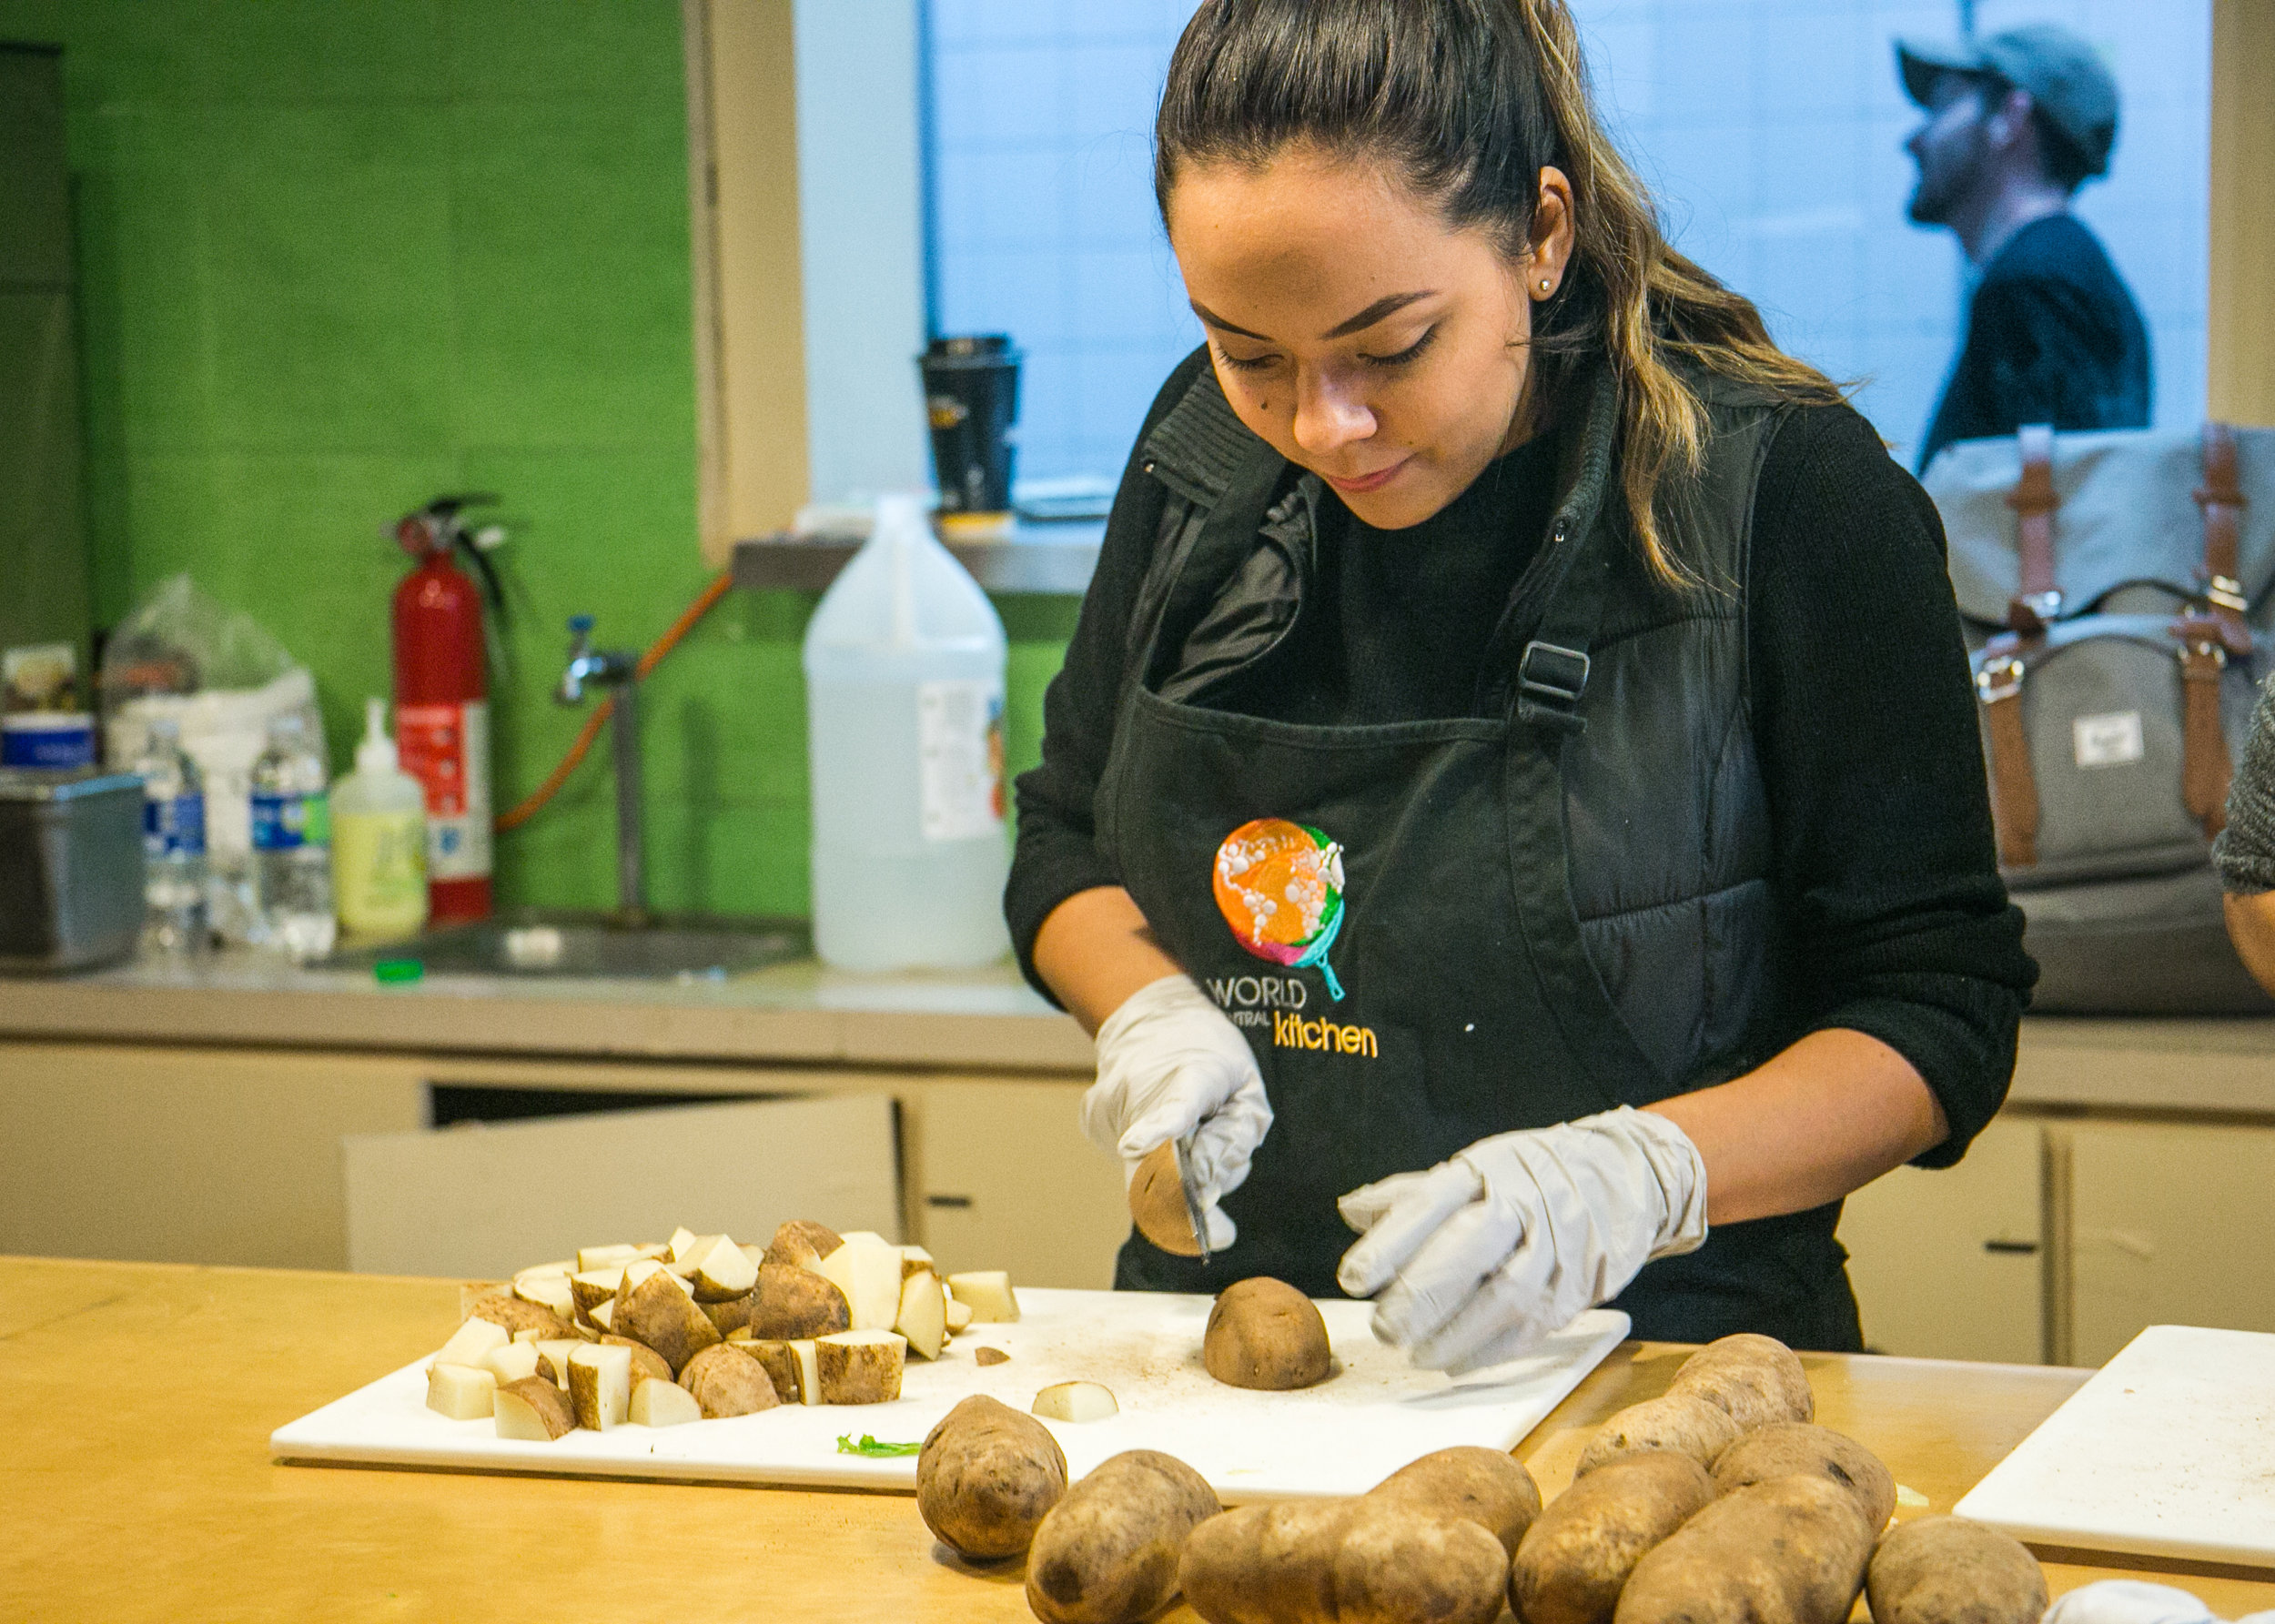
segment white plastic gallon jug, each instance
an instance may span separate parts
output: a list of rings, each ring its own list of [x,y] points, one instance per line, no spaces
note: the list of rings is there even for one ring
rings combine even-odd
[[[1009,948],[1001,900],[1008,867],[1002,740],[1006,641],[998,616],[971,576],[935,538],[915,497],[880,499],[874,532],[824,594],[804,636],[813,814],[812,884],[816,952],[841,969],[965,968],[994,961]]]

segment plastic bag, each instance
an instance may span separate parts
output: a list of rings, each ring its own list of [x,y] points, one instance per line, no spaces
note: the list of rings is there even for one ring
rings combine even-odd
[[[149,721],[159,715],[176,719],[184,750],[195,760],[203,777],[213,925],[225,940],[240,944],[250,939],[255,916],[250,847],[250,772],[264,747],[269,719],[288,711],[300,711],[320,750],[323,734],[313,678],[273,635],[250,616],[207,595],[185,572],[165,580],[118,625],[104,646],[99,679],[106,760],[112,768],[129,769],[147,746]]]

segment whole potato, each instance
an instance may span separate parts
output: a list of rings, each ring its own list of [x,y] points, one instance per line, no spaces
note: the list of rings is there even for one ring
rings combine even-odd
[[[939,1538],[966,1557],[986,1561],[1014,1557],[1026,1551],[1043,1518],[1067,1491],[1067,1466],[1057,1442],[1040,1422],[986,1396],[976,1395],[961,1400],[926,1436],[919,1454],[917,1505],[925,1522]]]
[[[1938,1514],[1907,1522],[1885,1534],[1868,1565],[1866,1589],[1874,1624],[2037,1624],[2049,1604],[2043,1569],[2029,1550],[2010,1537],[1977,1522]]]
[[[1574,1483],[1549,1505],[1521,1542],[1511,1569],[1509,1603],[1522,1624],[1603,1624],[1612,1619],[1621,1593],[1639,1560],[1714,1498],[1713,1484],[1703,1468],[1685,1453],[1657,1451],[1633,1454],[1607,1462]]]
[[[1703,1398],[1726,1411],[1743,1433],[1776,1421],[1811,1421],[1814,1417],[1814,1397],[1799,1358],[1785,1345],[1769,1337],[1748,1333],[1725,1337],[1701,1348],[1683,1364],[1669,1387],[1669,1394],[1686,1394]]]
[[[1477,1446],[1456,1446],[1421,1457],[1369,1490],[1367,1498],[1468,1518],[1492,1533],[1512,1557],[1542,1508],[1540,1491],[1528,1468],[1510,1453]]]
[[[1223,1509],[1212,1489],[1188,1465],[1163,1453],[1137,1449],[1112,1457],[1074,1485],[1042,1519],[1028,1551],[1025,1589],[1031,1611],[1046,1624],[1137,1624],[1164,1609],[1177,1593],[1179,1558],[1192,1529]]]
[[[1862,1584],[1875,1531],[1866,1524],[1854,1496],[1821,1476],[1790,1476],[1737,1489],[1714,1500],[1638,1561],[1614,1609],[1614,1624],[1845,1624]]]
[[[1624,1408],[1609,1417],[1591,1440],[1576,1467],[1575,1476],[1584,1476],[1614,1460],[1632,1455],[1655,1451],[1670,1451],[1684,1455],[1710,1472],[1723,1452],[1741,1436],[1736,1423],[1724,1408],[1692,1393],[1672,1393]]]
[[[1400,1624],[1409,1619],[1433,1624],[1492,1624],[1502,1609],[1507,1558],[1499,1541],[1475,1522],[1368,1496],[1347,1498],[1279,1502],[1239,1508],[1201,1523],[1188,1538],[1178,1570],[1187,1602],[1208,1624]]]
[[[1724,1493],[1780,1477],[1797,1474],[1823,1476],[1854,1495],[1872,1530],[1885,1528],[1896,1507],[1896,1483],[1887,1468],[1865,1446],[1834,1430],[1806,1423],[1774,1423],[1744,1436],[1726,1451],[1713,1469],[1717,1493]]]
[[[1292,1286],[1269,1276],[1255,1276],[1228,1286],[1213,1303],[1203,1340],[1203,1364],[1212,1377],[1227,1385],[1258,1390],[1288,1390],[1312,1386],[1329,1376],[1333,1362],[1325,1325],[1316,1305]]]

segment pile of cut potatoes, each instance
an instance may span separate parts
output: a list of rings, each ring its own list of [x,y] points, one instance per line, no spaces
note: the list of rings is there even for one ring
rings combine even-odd
[[[455,1419],[493,1418],[500,1437],[550,1442],[579,1428],[601,1431],[629,1424],[655,1427],[751,1414],[784,1405],[876,1404],[899,1397],[906,1357],[938,1359],[956,1334],[976,1324],[1016,1321],[1020,1312],[1009,1276],[1001,1269],[943,1276],[924,1247],[895,1246],[871,1231],[839,1234],[809,1220],[789,1221],[764,1247],[678,1228],[668,1242],[582,1247],[574,1258],[521,1269],[506,1286],[473,1300],[464,1322],[429,1364],[427,1407]]]

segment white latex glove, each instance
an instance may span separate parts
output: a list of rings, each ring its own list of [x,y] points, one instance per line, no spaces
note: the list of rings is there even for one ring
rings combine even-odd
[[[2215,1617],[2207,1605],[2194,1595],[2179,1588],[2138,1580],[2105,1580],[2088,1584],[2056,1599],[2044,1616],[2043,1624],[2214,1624]]]
[[[1650,1259],[1694,1251],[1706,1238],[1706,1178],[1697,1150],[1682,1129],[1663,1116],[1623,1107],[1550,1128],[1509,1133],[1484,1139],[1426,1172],[1398,1175],[1343,1195],[1338,1205],[1348,1225],[1363,1235],[1339,1265],[1338,1282],[1353,1297],[1377,1297],[1372,1327],[1380,1339],[1405,1348],[1416,1366],[1462,1373],[1517,1357],[1586,1309],[1615,1296]]]
[[[1238,1230],[1218,1203],[1246,1180],[1253,1153],[1270,1127],[1272,1114],[1252,1049],[1241,1033],[1189,977],[1180,973],[1161,978],[1131,995],[1101,1026],[1096,1037],[1097,1080],[1084,1096],[1083,1129],[1095,1145],[1123,1158],[1127,1182],[1143,1158],[1165,1142],[1193,1135],[1189,1167],[1200,1193],[1211,1252],[1229,1246]]]

